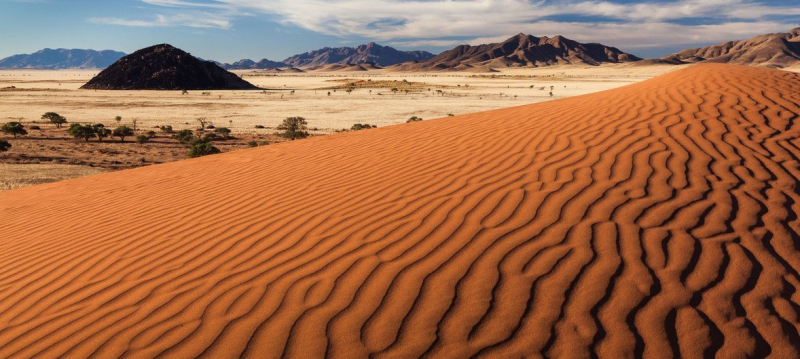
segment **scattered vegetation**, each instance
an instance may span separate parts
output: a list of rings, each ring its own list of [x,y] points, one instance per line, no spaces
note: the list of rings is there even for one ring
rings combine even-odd
[[[350,130],[353,131],[357,131],[365,129],[377,128],[377,126],[368,124],[359,124],[357,123],[352,126]]]
[[[232,131],[228,128],[222,127],[218,128],[215,128],[215,133],[219,134],[220,135],[225,139],[227,139],[229,138]]]
[[[280,131],[285,131],[280,135],[286,138],[292,140],[306,138],[310,135],[307,131],[307,123],[304,117],[289,117],[284,119],[283,123],[276,128]]]
[[[9,122],[4,124],[0,127],[0,131],[9,135],[12,135],[15,139],[19,136],[23,136],[28,134],[23,125],[19,122]]]
[[[423,119],[419,117],[415,116],[413,116],[407,120],[406,123],[417,122],[422,121]]]
[[[112,133],[113,132],[109,129],[105,128],[105,126],[101,124],[97,124],[93,126],[95,136],[97,137],[99,142],[102,142],[103,138],[111,137]]]
[[[149,141],[151,139],[146,135],[137,135],[135,138],[135,142],[139,144],[139,145],[143,145]]]
[[[124,126],[120,126],[113,130],[112,135],[119,138],[121,142],[124,142],[125,137],[133,136],[134,132],[130,127],[123,125]]]
[[[187,146],[194,137],[194,135],[193,131],[189,130],[182,130],[175,133],[172,137],[172,138],[178,141],[182,144]]]
[[[77,139],[82,139],[88,142],[90,138],[94,138],[96,134],[94,126],[88,125],[82,125],[77,123],[73,123],[69,128],[68,131],[70,135]]]
[[[6,140],[0,140],[0,152],[5,152],[9,150],[12,147],[10,143]]]
[[[192,142],[190,149],[187,156],[192,158],[205,156],[208,155],[216,154],[221,152],[217,147],[213,146],[209,140],[197,138],[196,140]]]
[[[68,122],[66,118],[54,112],[48,112],[41,116],[42,119],[46,119],[50,121],[51,123],[55,124],[57,128],[61,128],[63,124],[65,124]]]
[[[167,125],[165,126],[160,126],[159,128],[161,132],[167,133],[169,134],[174,133],[173,127],[171,125]]]

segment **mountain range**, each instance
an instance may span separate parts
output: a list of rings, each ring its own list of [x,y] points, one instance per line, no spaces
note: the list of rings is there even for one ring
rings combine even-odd
[[[493,43],[474,46],[468,45],[461,45],[440,54],[428,60],[415,63],[402,64],[398,69],[414,71],[437,70],[489,70],[500,67],[536,67],[566,64],[579,64],[598,65],[602,63],[615,63],[639,61],[641,59],[633,55],[623,52],[616,48],[594,43],[584,44],[566,38],[562,36],[546,37],[537,37],[520,33],[500,43]]]
[[[702,62],[729,63],[754,66],[785,67],[800,64],[800,27],[788,32],[762,35],[745,40],[729,41],[710,46],[687,49],[661,58],[644,60],[615,48],[596,43],[581,43],[561,36],[547,37],[538,37],[521,33],[502,42],[479,45],[461,45],[436,55],[423,51],[403,51],[371,42],[357,47],[324,48],[292,56],[279,62],[266,59],[258,61],[244,59],[234,63],[213,62],[226,70],[245,69],[263,69],[300,68],[322,71],[359,71],[389,67],[397,71],[429,71],[444,70],[467,71],[492,71],[497,68],[512,67],[535,67],[572,64],[595,65],[606,63],[673,64],[677,65]],[[109,50],[101,51],[73,49],[45,49],[32,54],[16,55],[0,60],[0,68],[26,69],[105,68],[124,56],[124,53]]]
[[[676,64],[703,62],[726,63],[745,65],[753,65],[775,67],[782,68],[800,63],[800,27],[785,33],[777,33],[761,35],[745,40],[729,41],[706,47],[687,49],[657,60],[657,62]]]
[[[371,43],[359,46],[355,48],[349,47],[330,48],[328,47],[293,56],[283,60],[284,64],[294,67],[317,67],[332,64],[347,64],[352,65],[356,64],[373,63],[382,67],[390,66],[411,61],[423,61],[434,57],[435,55],[425,51],[402,51],[386,46],[382,46],[372,42]]]
[[[57,69],[80,68],[106,68],[124,56],[125,53],[109,50],[100,51],[79,49],[51,49],[47,48],[31,54],[23,54],[11,56],[0,60],[0,68],[17,69]]]

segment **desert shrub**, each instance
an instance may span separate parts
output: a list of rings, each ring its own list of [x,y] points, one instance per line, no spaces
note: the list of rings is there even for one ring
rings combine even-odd
[[[135,138],[135,142],[141,145],[143,145],[149,141],[151,139],[146,135],[137,135]]]
[[[257,147],[258,145],[259,144],[255,141],[250,141],[248,142],[247,143],[248,147],[253,148],[253,147]]]
[[[125,137],[133,136],[134,132],[133,131],[130,127],[126,126],[122,125],[124,126],[120,126],[113,130],[112,135],[115,137],[119,137],[122,143],[123,142],[124,142]]]
[[[207,133],[209,134],[205,134],[202,138],[205,140],[209,141],[213,141],[218,140],[218,136],[216,134],[212,133]]]
[[[21,135],[23,136],[28,134],[23,125],[19,122],[9,122],[4,124],[0,127],[0,131],[7,134],[12,135],[15,139]]]
[[[407,123],[416,122],[422,121],[423,119],[419,117],[415,116],[413,116],[407,120]]]
[[[165,126],[161,126],[159,127],[161,132],[168,133],[174,133],[173,127],[171,125],[167,125]]]
[[[255,128],[258,129],[263,129],[266,127],[262,125],[255,125]]]
[[[222,152],[218,148],[212,145],[209,141],[203,140],[198,140],[193,142],[188,153],[188,157],[200,157],[208,155],[216,154]]]
[[[189,130],[181,130],[174,134],[172,137],[174,139],[185,145],[189,143],[194,137],[194,135],[193,131]]]
[[[223,138],[228,139],[232,131],[228,128],[222,127],[215,129],[215,133],[220,134]]]
[[[257,144],[260,146],[264,146],[269,145],[269,142],[265,141],[262,141]]]
[[[306,131],[307,129],[307,123],[304,117],[289,117],[284,119],[283,123],[276,128],[279,130],[284,132],[280,135],[291,140],[306,138],[310,134]]]
[[[356,131],[366,129],[376,128],[378,126],[367,124],[359,124],[357,123],[352,126],[350,130],[352,131]]]
[[[88,143],[89,139],[95,137],[96,135],[95,127],[88,125],[74,124],[70,126],[68,131],[70,135],[77,139],[83,139]]]
[[[32,126],[30,126],[29,129],[34,130],[41,130],[40,126],[34,125]]]
[[[0,140],[0,152],[4,152],[9,150],[12,147],[10,143],[6,140]]]
[[[41,116],[42,119],[46,119],[50,121],[51,123],[55,124],[57,128],[61,128],[63,124],[67,123],[68,122],[66,118],[54,112],[48,112]]]

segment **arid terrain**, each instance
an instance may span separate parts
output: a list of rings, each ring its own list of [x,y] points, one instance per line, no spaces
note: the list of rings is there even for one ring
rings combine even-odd
[[[382,126],[415,114],[430,118],[452,110],[457,116],[313,138],[0,192],[0,358],[57,357],[356,358],[464,357],[667,358],[797,358],[800,354],[800,250],[800,193],[800,75],[784,71],[710,63],[683,68],[649,80],[519,82],[513,93],[527,93],[522,83],[565,86],[576,95],[592,83],[610,90],[582,96],[458,116],[490,103],[480,91],[499,92],[511,79],[481,79],[450,101],[430,95],[391,95],[371,121]],[[357,111],[348,116],[310,105],[328,96],[312,93],[330,77],[255,77],[260,86],[305,88],[280,101],[277,92],[265,95],[264,105],[249,105],[251,94],[224,93],[222,99],[209,98],[197,107],[179,94],[133,93],[93,94],[68,89],[81,81],[65,84],[65,92],[15,92],[1,96],[3,116],[30,117],[47,108],[92,122],[111,114],[180,124],[202,114],[222,121],[227,110],[241,132],[258,122],[268,125],[305,104],[319,128],[337,128],[368,117]],[[327,100],[340,111],[373,101],[362,89]],[[490,100],[498,107],[547,100],[533,95],[527,98]],[[407,77],[413,83],[449,80]]]
[[[0,123],[18,121],[27,126],[39,126],[42,130],[29,131],[29,136],[14,140],[7,136],[13,147],[8,153],[0,153],[0,163],[66,164],[93,167],[57,172],[51,179],[64,179],[99,170],[114,170],[177,160],[185,158],[186,149],[161,135],[146,145],[85,142],[70,138],[65,129],[57,130],[40,116],[51,111],[64,115],[70,122],[100,123],[112,128],[120,124],[131,126],[136,119],[138,128],[146,132],[160,126],[170,125],[176,130],[198,128],[197,118],[202,117],[219,127],[229,127],[239,140],[221,143],[222,152],[244,148],[250,140],[276,142],[275,129],[286,116],[306,117],[311,134],[324,135],[346,129],[357,123],[365,123],[381,127],[402,123],[415,116],[426,120],[540,102],[592,93],[631,84],[679,68],[672,66],[605,65],[600,67],[586,66],[517,69],[483,74],[449,72],[427,73],[393,73],[388,71],[279,73],[255,70],[236,72],[248,81],[267,90],[251,91],[190,91],[187,96],[178,91],[99,91],[78,89],[98,72],[83,70],[0,70]],[[14,176],[0,176],[0,190],[25,185],[22,166]],[[41,167],[29,167],[32,177],[40,176]],[[116,116],[123,117],[121,122],[114,121]]]

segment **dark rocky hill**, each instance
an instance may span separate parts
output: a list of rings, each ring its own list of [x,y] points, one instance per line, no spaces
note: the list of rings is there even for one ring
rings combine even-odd
[[[103,71],[81,88],[86,89],[121,90],[194,90],[247,89],[257,89],[255,86],[209,61],[202,61],[187,53],[170,45],[162,44],[143,49],[124,57]]]

